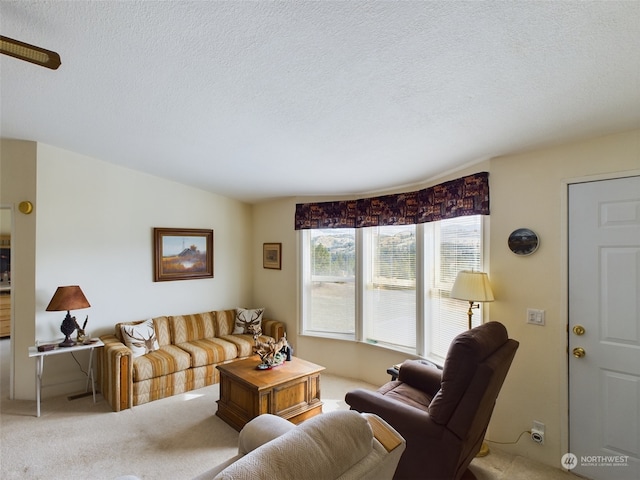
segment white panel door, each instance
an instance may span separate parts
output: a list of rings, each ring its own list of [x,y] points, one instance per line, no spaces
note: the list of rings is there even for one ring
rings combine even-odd
[[[569,185],[569,383],[570,453],[576,455],[565,464],[575,473],[596,480],[640,480],[640,177],[625,178]]]

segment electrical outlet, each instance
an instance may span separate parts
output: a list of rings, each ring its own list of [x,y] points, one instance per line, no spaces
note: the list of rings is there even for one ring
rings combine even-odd
[[[531,431],[531,439],[535,442],[541,445],[545,444],[544,443],[545,431],[545,425],[542,423],[537,421],[533,421],[533,425]]]
[[[527,323],[530,324],[544,326],[545,324],[545,311],[543,310],[528,308],[527,311]]]

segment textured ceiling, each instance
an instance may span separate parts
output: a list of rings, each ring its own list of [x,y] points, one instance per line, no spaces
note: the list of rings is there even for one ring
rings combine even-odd
[[[35,140],[249,202],[288,195],[367,194],[424,181],[451,169],[484,159],[581,138],[640,127],[640,2],[636,1],[470,1],[391,2],[387,1],[316,2],[178,1],[0,1],[0,34],[59,52],[63,64],[56,72],[1,55],[1,137]]]

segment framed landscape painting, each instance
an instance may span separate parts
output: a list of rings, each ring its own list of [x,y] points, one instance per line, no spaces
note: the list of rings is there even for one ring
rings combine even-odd
[[[154,228],[154,281],[164,281],[213,278],[214,253],[213,230],[198,229]]]
[[[268,269],[281,269],[281,243],[263,243],[263,268]]]

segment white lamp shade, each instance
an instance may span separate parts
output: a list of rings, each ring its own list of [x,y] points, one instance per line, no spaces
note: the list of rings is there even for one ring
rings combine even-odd
[[[483,272],[471,271],[460,271],[457,276],[450,294],[451,298],[476,302],[490,302],[494,301],[494,297],[491,288],[487,274]]]

